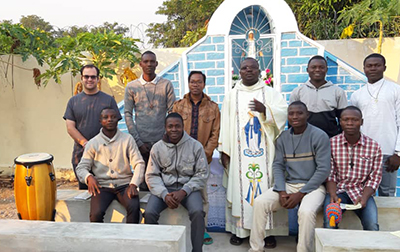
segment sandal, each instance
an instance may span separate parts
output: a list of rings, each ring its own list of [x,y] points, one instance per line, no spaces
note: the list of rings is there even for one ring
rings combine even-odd
[[[213,238],[206,232],[204,233],[204,237],[203,244],[206,245],[211,245],[213,242]]]
[[[230,244],[237,246],[240,246],[243,242],[243,238],[240,238],[233,234],[230,239]]]
[[[269,236],[264,239],[265,244],[264,247],[268,249],[272,249],[276,247],[277,245],[277,244],[276,240],[274,236]]]

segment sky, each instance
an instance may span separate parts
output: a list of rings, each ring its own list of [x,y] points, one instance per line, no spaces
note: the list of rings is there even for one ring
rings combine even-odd
[[[37,15],[55,27],[62,28],[76,25],[79,26],[98,26],[106,22],[112,23],[117,22],[125,25],[129,27],[130,25],[137,26],[141,23],[148,24],[152,22],[162,22],[166,21],[166,15],[156,15],[155,13],[162,4],[164,0],[149,0],[145,1],[137,0],[118,0],[110,1],[100,0],[96,1],[92,0],[66,0],[62,1],[58,0],[2,0],[0,11],[0,20],[12,20],[14,24],[18,22],[22,15]]]

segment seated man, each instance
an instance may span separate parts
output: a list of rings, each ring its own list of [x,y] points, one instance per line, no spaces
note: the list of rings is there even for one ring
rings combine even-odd
[[[78,165],[76,171],[80,181],[87,184],[88,190],[92,195],[90,211],[90,222],[102,222],[106,211],[108,207],[115,198],[126,208],[127,212],[126,223],[139,223],[140,217],[140,205],[137,188],[144,179],[144,171],[145,165],[137,146],[132,136],[119,131],[117,127],[119,114],[115,109],[108,107],[102,110],[100,116],[100,122],[102,126],[100,133],[90,140],[88,142],[85,147],[82,159]],[[132,168],[134,172],[132,175]]]
[[[268,213],[283,208],[291,209],[295,207],[300,203],[298,212],[299,234],[299,241],[297,247],[297,252],[310,251],[314,251],[314,232],[316,220],[316,213],[322,205],[325,197],[325,188],[322,184],[328,176],[330,171],[330,149],[329,138],[327,134],[318,128],[307,123],[307,119],[309,115],[306,105],[298,100],[289,105],[288,110],[288,119],[289,123],[292,127],[281,134],[276,141],[276,149],[275,158],[273,164],[274,187],[257,197],[254,204],[253,221],[250,237],[251,251],[263,251],[265,232],[265,227],[268,220]]]
[[[166,133],[161,140],[156,143],[151,149],[149,162],[146,173],[146,182],[151,193],[145,212],[145,224],[158,224],[158,220],[161,212],[168,207],[172,209],[176,208],[181,204],[188,210],[191,223],[191,238],[193,251],[202,251],[203,239],[205,228],[203,205],[200,189],[205,188],[209,173],[207,159],[203,148],[200,142],[190,137],[184,130],[182,117],[177,113],[170,113],[165,120],[165,129]]]
[[[360,132],[360,128],[363,123],[362,113],[359,108],[353,106],[349,106],[343,110],[340,118],[340,122],[343,133],[332,138],[331,143],[332,154],[331,155],[331,173],[327,180],[327,194],[325,199],[324,208],[325,210],[329,203],[336,202],[337,204],[340,198],[342,203],[349,204],[354,204],[361,203],[361,208],[354,211],[360,219],[364,230],[379,231],[378,218],[378,211],[373,196],[378,188],[382,178],[382,172],[381,165],[383,156],[379,144],[370,138]],[[329,221],[324,210],[324,227],[329,228],[330,226]]]

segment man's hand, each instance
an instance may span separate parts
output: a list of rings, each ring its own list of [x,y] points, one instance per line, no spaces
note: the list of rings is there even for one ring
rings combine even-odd
[[[128,184],[130,185],[126,188],[126,192],[129,199],[131,199],[138,196],[139,194],[138,189],[137,191],[137,186],[134,184]]]
[[[174,199],[170,193],[166,195],[165,198],[165,202],[170,209],[175,209],[179,206],[179,202],[178,204],[175,199]]]
[[[184,190],[180,189],[182,190],[176,191],[169,193],[178,204],[179,205],[182,200],[187,196],[187,194]]]
[[[302,199],[305,195],[304,193],[298,192],[297,193],[289,194],[287,196],[286,207],[284,208],[291,209],[295,207],[300,203]]]
[[[88,192],[93,196],[97,196],[95,195],[100,194],[100,189],[101,187],[98,182],[96,178],[92,175],[91,175],[87,177]]]
[[[286,191],[280,191],[279,194],[279,199],[280,205],[284,208],[286,208],[288,193],[287,195]]]
[[[390,173],[397,171],[400,165],[400,158],[397,154],[393,154],[392,156],[387,159],[386,164],[388,166],[386,170],[388,172],[392,172]]]
[[[225,169],[228,169],[230,161],[230,157],[226,154],[222,152],[221,155],[221,160],[222,164]]]
[[[338,203],[339,205],[339,202],[340,204],[339,199],[336,193],[332,194],[330,194],[330,203]]]
[[[256,99],[254,97],[253,101],[250,101],[249,105],[249,109],[252,111],[257,111],[257,112],[265,114],[266,109],[265,105]]]
[[[150,150],[149,146],[145,143],[143,145],[139,147],[139,152],[140,150],[141,154],[147,154],[151,151]]]
[[[354,204],[355,205],[357,205],[359,203],[361,204],[362,208],[365,208],[368,200],[367,198],[366,200],[364,196],[360,197],[359,196]]]

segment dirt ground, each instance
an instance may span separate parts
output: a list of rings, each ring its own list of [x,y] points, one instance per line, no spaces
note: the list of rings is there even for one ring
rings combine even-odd
[[[0,177],[0,219],[18,219],[17,213],[14,196],[14,190],[12,182],[10,177]],[[78,188],[78,183],[62,179],[57,179],[57,189],[74,189]]]

